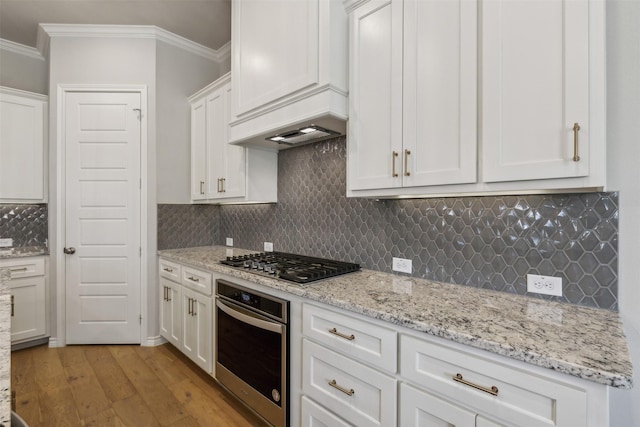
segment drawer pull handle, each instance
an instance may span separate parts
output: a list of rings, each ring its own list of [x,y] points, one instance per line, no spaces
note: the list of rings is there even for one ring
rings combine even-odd
[[[169,268],[163,268],[164,271],[171,273],[173,272],[173,269]]]
[[[336,380],[334,379],[333,379],[327,383],[332,387],[348,395],[349,396],[353,396],[355,392],[353,389],[347,389],[337,384]]]
[[[15,313],[15,306],[14,299],[14,295],[11,295],[11,317],[14,317]]]
[[[199,278],[193,277],[188,277],[188,279],[195,282],[199,282]]]
[[[473,383],[463,379],[463,376],[459,373],[457,373],[456,376],[452,377],[453,380],[469,386],[482,391],[490,394],[494,396],[498,396],[498,387],[494,386],[491,386],[491,388],[484,387]]]
[[[580,126],[578,123],[574,123],[573,127],[574,139],[574,155],[572,161],[576,162],[580,161],[580,157],[578,154],[578,133],[580,130]]]
[[[398,152],[394,151],[392,151],[392,177],[398,177],[398,173],[396,171],[396,159],[398,156]]]
[[[350,341],[355,339],[355,337],[353,334],[349,335],[343,334],[339,332],[338,332],[336,328],[333,328],[328,330],[330,333],[345,339],[350,340]]]
[[[12,273],[13,272],[27,271],[29,269],[26,267],[22,267],[24,268],[11,268],[9,269]]]

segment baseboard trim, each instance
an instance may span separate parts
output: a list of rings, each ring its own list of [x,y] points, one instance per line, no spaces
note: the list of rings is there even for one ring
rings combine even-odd
[[[167,340],[161,336],[157,336],[155,337],[147,337],[145,342],[141,343],[142,346],[147,346],[152,347],[161,345],[167,342]]]

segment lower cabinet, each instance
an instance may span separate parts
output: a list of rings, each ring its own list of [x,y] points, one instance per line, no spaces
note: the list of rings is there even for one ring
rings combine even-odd
[[[211,273],[198,270],[178,264],[168,260],[160,259],[160,335],[188,356],[191,360],[208,373],[213,375],[213,355],[212,278]]]
[[[11,303],[11,343],[16,344],[47,337],[48,333],[47,315],[48,311],[46,280],[46,265],[44,257],[28,257],[0,261],[0,267],[7,268],[11,271],[11,279],[9,283]]]

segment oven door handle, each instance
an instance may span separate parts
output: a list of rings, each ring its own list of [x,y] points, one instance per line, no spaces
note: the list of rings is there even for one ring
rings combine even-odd
[[[217,299],[216,302],[216,306],[225,313],[239,321],[261,329],[281,334],[284,332],[284,326],[278,323],[267,321],[257,317],[247,314],[245,314]]]

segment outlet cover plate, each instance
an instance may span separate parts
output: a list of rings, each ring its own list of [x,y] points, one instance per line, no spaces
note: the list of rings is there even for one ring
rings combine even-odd
[[[562,278],[558,277],[527,274],[527,291],[533,293],[557,296],[562,296]]]
[[[267,252],[273,252],[273,243],[271,242],[264,242],[264,251]]]
[[[226,246],[233,246],[233,238],[227,237],[226,240]]]
[[[13,245],[13,239],[11,238],[3,238],[1,239],[0,240],[0,248],[12,247]]]
[[[392,262],[392,270],[395,271],[411,274],[412,272],[412,262],[410,259],[406,259],[393,257]]]

